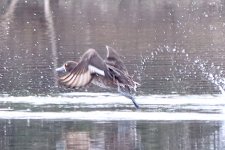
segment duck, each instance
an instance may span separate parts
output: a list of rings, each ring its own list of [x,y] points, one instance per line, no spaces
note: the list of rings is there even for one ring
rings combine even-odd
[[[116,50],[109,46],[106,46],[107,54],[104,60],[95,49],[90,48],[83,54],[78,62],[74,61],[67,61],[60,67],[55,69],[58,72],[64,72],[65,74],[58,78],[58,82],[63,85],[69,88],[78,88],[85,87],[90,84],[93,84],[106,89],[116,89],[122,95],[128,98],[133,102],[134,105],[138,110],[139,106],[135,100],[134,95],[138,86],[140,86],[139,82],[134,81],[131,75],[129,74],[127,69]]]

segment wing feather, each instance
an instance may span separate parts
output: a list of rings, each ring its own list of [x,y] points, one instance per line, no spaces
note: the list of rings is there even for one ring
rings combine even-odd
[[[120,56],[112,47],[106,46],[107,52],[106,61],[105,59],[106,64],[114,67],[120,70],[125,74],[128,75],[128,72],[126,67],[123,62],[120,58]]]
[[[72,74],[70,73],[67,74],[59,78],[59,80],[64,80],[70,76]]]
[[[78,81],[71,86],[73,86],[77,85],[78,86],[82,86],[84,82],[85,83],[87,81],[84,81],[85,74],[83,75],[78,76],[79,79],[76,80]]]
[[[67,86],[72,87],[74,86],[72,86],[74,82],[76,82],[77,75],[75,73],[73,77],[74,78],[70,78],[72,79],[67,82],[66,83]]]
[[[88,51],[84,53],[79,62],[74,69],[69,72],[64,76],[60,78],[59,79],[60,83],[72,88],[78,88],[84,86],[85,86],[90,83],[96,73],[102,76],[105,76],[105,70],[107,70],[108,69],[104,61],[98,54],[94,49],[89,49]]]

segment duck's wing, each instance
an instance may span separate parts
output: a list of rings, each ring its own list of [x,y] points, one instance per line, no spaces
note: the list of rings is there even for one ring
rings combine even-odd
[[[90,49],[84,53],[77,65],[73,70],[64,76],[60,78],[59,77],[59,82],[69,87],[73,88],[77,88],[85,86],[90,83],[94,76],[94,75],[99,74],[97,75],[105,76],[105,73],[107,69],[106,65],[104,61],[98,54],[94,49]]]
[[[128,75],[124,74],[124,72],[122,72],[118,69],[112,66],[108,65],[107,66],[109,69],[110,74],[112,75],[113,79],[117,81],[117,84],[118,92],[124,96],[132,100],[133,103],[138,110],[139,106],[136,102],[134,96],[131,94],[134,92],[136,92],[137,82],[133,81],[132,77],[131,77]]]
[[[107,63],[107,65],[109,72],[113,79],[117,81],[119,85],[124,86],[128,86],[132,88],[135,86],[134,82],[131,76],[130,75],[125,73],[119,69],[114,67],[115,66],[108,65]]]
[[[116,68],[120,70],[126,74],[128,74],[128,73],[127,69],[122,60],[121,60],[119,55],[112,47],[106,46],[107,52],[106,61],[105,59],[106,64],[107,64]]]

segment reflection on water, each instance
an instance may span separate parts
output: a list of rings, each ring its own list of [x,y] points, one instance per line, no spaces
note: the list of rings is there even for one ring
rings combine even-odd
[[[221,150],[225,148],[225,128],[224,123],[225,103],[223,95],[204,95],[193,96],[165,95],[141,96],[137,97],[137,101],[142,109],[136,110],[128,99],[114,94],[84,93],[70,93],[68,94],[62,94],[54,97],[50,96],[48,97],[44,96],[40,97],[35,96],[23,97],[5,96],[0,98],[0,149],[55,149],[59,150],[74,149],[86,150],[90,149],[109,150],[115,150],[120,149],[125,150],[146,149],[157,150],[161,149],[178,150]]]
[[[165,123],[159,122],[146,122],[126,121],[102,122],[80,121],[52,121],[30,120],[2,120],[0,123],[1,130],[0,139],[0,149],[43,149],[48,150],[52,149],[61,150],[74,150],[72,149],[81,150],[95,149],[104,150],[102,149],[113,150],[121,149],[125,150],[146,149],[157,150],[162,149],[181,150],[209,150],[224,149],[224,142],[219,143],[218,139],[223,138],[221,130],[224,130],[224,125],[218,122],[169,122]]]
[[[84,0],[0,0],[0,117],[0,149],[55,149],[59,150],[72,149],[84,150],[89,149],[128,150],[132,149],[171,150],[219,150],[225,148],[224,140],[225,130],[223,116],[224,112],[223,96],[201,96],[197,98],[187,96],[174,98],[169,96],[145,96],[151,94],[211,94],[224,93],[225,85],[224,75],[225,37],[225,2],[218,0],[200,0],[196,1],[188,0],[179,1],[169,0]],[[105,45],[109,45],[118,50],[129,71],[142,86],[138,90],[137,100],[143,108],[139,111],[134,111],[129,100],[113,95],[103,96],[98,94],[94,98],[79,96],[73,98],[63,97],[61,93],[73,91],[57,85],[55,68],[67,60],[77,60],[84,51],[91,47],[96,49],[103,57],[106,53]],[[102,90],[94,87],[87,88],[94,93]],[[102,98],[108,102],[96,100]],[[91,98],[95,102],[90,102]]]

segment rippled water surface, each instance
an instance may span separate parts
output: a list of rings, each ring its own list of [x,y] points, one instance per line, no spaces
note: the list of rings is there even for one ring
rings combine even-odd
[[[174,95],[161,95],[139,96],[136,99],[142,109],[136,110],[130,100],[116,94],[104,93],[83,93],[77,92],[75,93],[67,93],[51,96],[25,96],[17,97],[4,95],[0,100],[1,107],[0,112],[1,140],[0,147],[8,149],[103,149],[171,149],[175,150],[182,149],[223,149],[225,145],[224,141],[225,135],[224,117],[225,113],[225,103],[223,95],[188,95],[184,96]]]
[[[0,150],[44,149],[51,150],[59,150],[74,149],[85,150],[89,149],[126,150],[146,149],[157,150],[225,150],[225,81],[224,77],[225,39],[225,2],[218,0],[185,0],[179,1],[171,0],[55,0],[0,0]],[[88,88],[76,90],[63,87],[58,84],[55,68],[62,65],[67,60],[74,60],[78,61],[80,56],[89,48],[95,48],[104,59],[106,53],[105,44],[117,49],[129,72],[141,85],[138,89],[136,99],[141,108],[136,110],[130,100],[118,94],[114,91],[105,90],[92,85]]]

